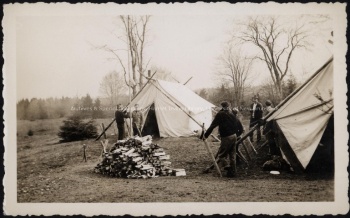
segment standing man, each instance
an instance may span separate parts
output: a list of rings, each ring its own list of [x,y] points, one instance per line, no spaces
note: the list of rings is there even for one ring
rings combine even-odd
[[[274,155],[282,156],[281,155],[280,151],[275,141],[275,134],[272,127],[272,122],[270,121],[265,124],[263,129],[263,133],[268,142],[269,146],[269,155],[272,157]],[[266,115],[275,110],[276,109],[272,106],[272,102],[269,100],[268,100],[265,102],[267,113]]]
[[[135,109],[132,113],[132,115],[133,123],[132,123],[134,135],[142,136],[141,133],[144,121],[143,115],[141,111],[138,109],[139,105],[137,104],[134,105]]]
[[[221,144],[218,153],[219,162],[222,167],[227,171],[227,177],[234,177],[237,171],[236,166],[236,144],[237,136],[241,135],[243,131],[243,127],[241,123],[231,111],[228,102],[225,101],[221,103],[222,108],[216,115],[210,126],[204,135],[204,139],[208,138],[212,132],[215,127],[219,126],[219,131],[221,138]]]
[[[255,126],[257,124],[259,124],[259,120],[262,118],[263,112],[263,108],[261,103],[259,102],[258,101],[258,97],[256,96],[254,96],[252,100],[253,100],[253,103],[251,104],[250,111],[251,116],[250,117],[250,122],[249,127],[251,128]],[[256,131],[257,131],[257,140],[258,142],[262,139],[261,138],[260,126],[259,126]],[[254,141],[253,138],[254,133],[252,132],[249,137],[252,143]]]
[[[117,111],[115,113],[115,117],[117,125],[118,131],[118,140],[123,140],[125,136],[125,128],[124,126],[125,122],[124,118],[128,118],[129,117],[126,111],[122,111],[122,106],[123,105],[119,104],[117,106]]]

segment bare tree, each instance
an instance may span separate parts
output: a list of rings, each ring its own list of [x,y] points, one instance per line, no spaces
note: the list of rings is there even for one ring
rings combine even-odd
[[[307,49],[312,45],[309,40],[310,35],[313,34],[309,31],[310,25],[306,21],[300,22],[296,18],[295,22],[285,21],[279,17],[265,17],[260,16],[256,17],[250,17],[248,21],[239,24],[243,31],[237,31],[234,35],[234,39],[241,43],[248,43],[258,48],[259,52],[255,57],[265,63],[269,71],[272,81],[275,86],[280,100],[281,100],[283,95],[282,84],[284,78],[290,70],[290,61],[296,50],[303,48]]]
[[[128,51],[130,55],[131,60],[132,77],[136,84],[134,85],[133,90],[133,95],[135,95],[137,91],[137,84],[141,90],[144,83],[145,71],[149,62],[149,60],[145,67],[144,62],[144,50],[146,41],[147,25],[151,16],[143,16],[137,17],[127,15],[129,16],[119,16],[123,23],[128,46]],[[120,65],[124,65],[119,57]],[[123,67],[124,71],[124,75],[126,76],[125,66]]]
[[[145,79],[145,72],[150,61],[151,60],[145,61],[145,50],[148,28],[148,24],[151,17],[147,15],[143,16],[131,16],[129,15],[125,16],[121,16],[119,17],[122,22],[123,33],[123,37],[116,37],[126,43],[127,49],[114,49],[106,45],[97,48],[110,52],[118,61],[122,68],[124,75],[124,80],[126,85],[133,89],[133,95],[135,95],[140,88],[144,85]],[[123,59],[121,53],[126,50],[128,57],[127,59]],[[131,81],[129,81],[128,69],[129,65],[132,72]]]
[[[126,86],[121,75],[115,71],[113,71],[103,77],[102,81],[100,84],[100,90],[101,94],[108,98],[111,106],[117,103],[120,96],[125,92],[127,87]]]
[[[237,46],[235,46],[231,43],[227,43],[227,47],[224,50],[223,54],[219,57],[220,64],[222,68],[219,71],[217,75],[226,81],[230,82],[233,86],[233,97],[232,102],[234,102],[235,106],[239,106],[243,98],[245,86],[248,78],[251,73],[251,69],[253,61],[254,60],[250,59],[243,55],[241,49]]]

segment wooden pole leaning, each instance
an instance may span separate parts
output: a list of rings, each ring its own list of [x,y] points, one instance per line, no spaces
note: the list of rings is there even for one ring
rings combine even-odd
[[[192,75],[191,77],[182,85],[186,85],[192,78]]]
[[[253,159],[251,157],[249,151],[245,143],[242,141],[241,144],[242,144],[245,151],[250,161],[251,160]]]
[[[220,176],[221,178],[222,176],[222,174],[220,169],[214,156],[210,148],[206,139],[203,140],[206,148],[214,164],[216,169]],[[202,131],[203,135],[205,133],[205,129],[204,124],[203,122],[202,130],[203,132]]]
[[[221,178],[222,176],[222,174],[220,169],[214,156],[210,148],[206,139],[203,140],[203,141],[208,152],[214,164],[216,169],[220,176]]]
[[[156,70],[155,72],[148,80],[145,84],[140,90],[132,99],[131,101],[135,99],[139,94],[152,79],[153,77],[157,72]],[[100,138],[105,132],[113,123],[113,121],[114,123],[116,119],[115,117],[112,121],[104,130],[95,140],[96,141],[100,139]],[[130,102],[129,103],[127,106],[125,106],[123,110],[124,110],[129,106]]]
[[[243,161],[249,166],[249,164],[247,160],[243,154],[242,153],[242,152],[237,149],[237,157],[238,157]],[[216,141],[221,142],[221,140],[212,134],[211,135]],[[214,166],[212,165],[209,167],[207,167],[212,169]],[[218,159],[216,159],[216,162],[218,162]],[[215,156],[218,156],[218,152],[217,155]],[[250,155],[249,158],[250,160]]]
[[[246,140],[252,149],[255,153],[256,155],[257,153],[257,152],[255,148],[249,138],[248,136],[246,139]]]
[[[102,130],[104,133],[103,135],[104,137],[105,140],[107,137],[106,133],[105,132],[106,132],[105,129],[104,123],[101,123]]]
[[[112,121],[102,132],[95,140],[95,141],[99,140],[102,135],[104,135],[105,131],[112,125],[115,120],[115,117]]]
[[[267,139],[261,146],[256,149],[259,150],[261,149],[268,144],[269,141]]]
[[[245,162],[246,165],[249,166],[249,163],[245,158],[241,151],[237,151],[237,157],[238,157]]]

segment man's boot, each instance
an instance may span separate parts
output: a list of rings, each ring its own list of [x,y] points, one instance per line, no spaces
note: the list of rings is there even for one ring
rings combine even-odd
[[[225,167],[225,169],[227,172],[226,177],[231,178],[235,177],[236,175],[232,167]]]

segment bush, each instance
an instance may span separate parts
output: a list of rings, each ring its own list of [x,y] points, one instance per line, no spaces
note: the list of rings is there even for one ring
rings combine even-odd
[[[72,116],[65,120],[64,119],[63,124],[60,128],[60,132],[57,135],[61,138],[60,142],[66,142],[82,140],[92,138],[96,138],[97,136],[97,129],[94,124],[93,120],[86,121],[88,122],[83,122],[81,118],[78,116]]]
[[[28,129],[27,135],[29,136],[33,136],[34,134],[34,132],[30,129],[29,131]]]

